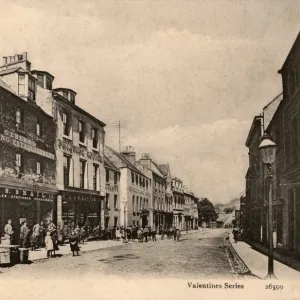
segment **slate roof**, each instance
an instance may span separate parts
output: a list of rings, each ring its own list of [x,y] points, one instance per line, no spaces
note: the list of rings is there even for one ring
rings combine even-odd
[[[109,168],[117,172],[121,172],[119,170],[108,157],[104,155],[104,166]]]
[[[1,87],[5,89],[14,94],[16,94],[5,82],[0,79],[0,87]]]
[[[17,67],[8,69],[5,70],[1,70],[0,72],[0,76],[3,75],[5,75],[17,72],[17,71],[26,72],[27,72],[26,70],[21,67]]]
[[[160,164],[162,165],[158,165],[158,167],[162,173],[166,176],[168,175],[169,165],[167,164]]]

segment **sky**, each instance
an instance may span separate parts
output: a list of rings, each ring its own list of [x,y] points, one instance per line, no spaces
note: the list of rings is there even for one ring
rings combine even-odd
[[[263,107],[275,97],[282,89],[281,77],[277,72],[281,67],[299,31],[300,1],[262,0],[103,0],[66,1],[54,0],[10,1],[9,8],[6,1],[0,0],[1,7],[0,14],[1,41],[0,56],[7,56],[26,51],[34,69],[46,70],[55,76],[54,87],[66,87],[77,91],[76,103],[106,124],[106,143],[118,150],[118,131],[116,125],[120,120],[122,147],[129,145],[135,148],[138,159],[142,153],[148,153],[159,163],[169,163],[172,176],[181,178],[188,187],[199,197],[207,197],[214,203],[226,203],[244,192],[248,159],[248,153],[245,142],[254,116],[261,113]]]

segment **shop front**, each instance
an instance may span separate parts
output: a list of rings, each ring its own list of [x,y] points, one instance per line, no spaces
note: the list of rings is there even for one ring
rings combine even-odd
[[[148,222],[149,210],[145,209],[144,209],[140,211],[139,216],[140,214],[141,224],[142,228],[145,228],[143,227],[148,226]]]
[[[71,191],[62,191],[58,193],[61,197],[62,205],[61,213],[61,217],[58,211],[58,220],[60,217],[62,221],[62,225],[67,225],[73,227],[77,225],[82,226],[90,226],[93,228],[100,226],[101,222],[101,199],[100,194],[92,193],[87,193]]]
[[[43,221],[47,223],[49,219],[54,219],[55,205],[55,193],[51,192],[43,192],[32,189],[24,188],[21,189],[17,188],[0,187],[0,205],[1,211],[0,216],[1,234],[3,233],[5,224],[6,224],[8,219],[11,219],[14,232],[13,243],[19,243],[20,229],[22,222],[26,221],[29,228],[31,229],[36,222]]]

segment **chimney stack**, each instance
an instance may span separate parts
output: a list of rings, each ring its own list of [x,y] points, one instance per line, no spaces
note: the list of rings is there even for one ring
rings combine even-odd
[[[7,63],[7,57],[3,57],[3,65],[5,65],[6,67]]]
[[[126,150],[120,153],[123,155],[134,165],[136,164],[136,154],[132,146],[126,146],[125,149]]]

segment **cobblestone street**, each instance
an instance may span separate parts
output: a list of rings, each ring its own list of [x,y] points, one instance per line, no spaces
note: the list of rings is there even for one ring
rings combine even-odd
[[[57,277],[62,277],[73,278],[79,276],[89,276],[96,273],[99,275],[115,275],[128,278],[139,276],[156,276],[184,278],[231,279],[235,277],[232,267],[232,255],[228,255],[228,250],[224,244],[224,237],[227,231],[223,229],[213,229],[202,233],[200,232],[182,235],[181,239],[178,243],[171,240],[157,240],[157,242],[140,243],[136,242],[99,250],[83,253],[78,257],[66,256],[49,259],[36,262],[29,265],[17,265],[8,269],[1,269],[5,278],[16,278],[20,276],[27,278],[36,278],[43,279]]]

